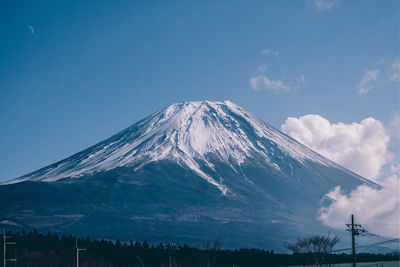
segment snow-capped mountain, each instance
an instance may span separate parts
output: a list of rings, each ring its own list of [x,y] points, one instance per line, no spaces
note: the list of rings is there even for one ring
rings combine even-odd
[[[215,171],[210,155],[226,163],[236,172],[240,172],[239,167],[246,161],[251,161],[255,159],[280,171],[285,157],[291,157],[303,164],[309,161],[336,168],[340,167],[332,162],[273,128],[230,101],[219,102],[201,101],[197,102],[183,102],[174,104],[133,125],[125,130],[98,144],[71,157],[7,183],[12,183],[24,181],[55,181],[68,177],[77,177],[96,172],[109,170],[118,167],[127,166],[132,167],[135,171],[151,162],[166,159],[172,160],[184,167],[189,168],[213,185],[217,187],[225,194],[228,189],[221,181],[216,180],[201,170],[200,165],[204,165]]]
[[[344,190],[349,190],[363,183],[374,184],[334,163],[270,126],[230,101],[217,102],[201,101],[177,103],[159,111],[102,142],[61,161],[16,179],[3,183],[0,191],[9,197],[12,193],[25,194],[8,204],[19,207],[20,212],[0,208],[0,220],[12,221],[19,217],[15,223],[35,227],[78,232],[84,229],[97,236],[99,232],[107,232],[107,227],[91,227],[95,224],[105,224],[99,218],[124,221],[124,225],[139,226],[143,231],[129,233],[130,238],[141,238],[165,241],[165,230],[170,234],[169,238],[189,242],[201,240],[200,236],[191,237],[187,229],[194,229],[211,238],[216,224],[226,236],[231,232],[234,239],[239,230],[257,235],[257,228],[267,231],[273,229],[283,220],[290,220],[292,231],[296,223],[312,221],[312,225],[316,225],[316,209],[322,196],[335,186],[341,185]],[[236,244],[264,246],[275,240],[281,240],[282,232],[275,232],[273,236],[269,235],[268,240],[252,241],[239,234],[236,241],[225,237],[232,246]],[[25,214],[24,202],[35,193],[42,194],[40,204],[29,203],[34,213]],[[170,232],[166,230],[179,225],[181,229]],[[155,230],[154,225],[159,223],[166,227]],[[76,204],[73,199],[80,199]],[[39,218],[46,218],[45,223]],[[28,191],[27,186],[34,189]],[[67,196],[73,191],[73,196]],[[104,197],[93,196],[100,194]]]

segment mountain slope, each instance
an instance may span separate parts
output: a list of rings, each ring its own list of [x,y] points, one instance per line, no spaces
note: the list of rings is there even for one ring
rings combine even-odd
[[[11,221],[25,226],[79,233],[85,232],[93,236],[125,239],[132,238],[162,241],[168,239],[196,244],[207,239],[222,237],[228,246],[267,246],[281,243],[285,236],[304,233],[323,228],[316,219],[319,202],[325,193],[339,184],[345,190],[350,190],[361,184],[374,184],[334,163],[263,122],[230,101],[218,102],[179,102],[157,112],[104,141],[57,163],[5,183],[0,188],[0,200],[10,204],[0,208],[0,221]],[[117,222],[120,228],[109,227]]]

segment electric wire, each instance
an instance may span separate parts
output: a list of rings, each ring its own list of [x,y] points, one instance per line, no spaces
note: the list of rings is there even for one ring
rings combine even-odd
[[[356,219],[365,223],[365,224],[369,224],[369,223],[377,225],[381,225],[394,226],[392,225],[396,226],[399,226],[400,224],[400,223],[382,223],[374,221],[363,219],[358,218]]]
[[[378,242],[365,245],[357,246],[356,247],[356,248],[360,248],[373,247],[374,246],[387,244],[400,242],[400,238],[395,238],[397,239],[393,239],[385,241]],[[352,250],[352,248],[344,248],[346,249],[341,249],[330,251],[333,252],[339,252],[343,251]]]

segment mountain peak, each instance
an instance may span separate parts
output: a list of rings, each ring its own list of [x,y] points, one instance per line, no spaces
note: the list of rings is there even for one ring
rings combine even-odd
[[[321,226],[316,217],[321,199],[328,192],[340,185],[342,190],[349,191],[363,184],[375,184],[337,165],[267,124],[232,102],[195,101],[191,102],[179,102],[162,109],[105,140],[68,158],[14,180],[8,181],[6,186],[0,186],[0,200],[8,205],[0,205],[0,214],[4,221],[14,221],[21,225],[49,230],[76,232],[98,238],[116,238],[116,234],[128,239],[162,241],[170,240],[200,243],[221,236],[228,245],[237,247],[266,245],[282,243],[289,233],[314,233]]]
[[[287,168],[287,158],[293,159],[301,164],[306,164],[311,161],[324,165],[338,166],[323,157],[260,120],[229,100],[220,102],[208,101],[178,102],[169,106],[136,123],[108,139],[70,157],[49,166],[6,183],[14,183],[28,180],[53,182],[64,178],[74,178],[97,172],[110,170],[119,167],[129,167],[135,172],[152,162],[167,160],[175,162],[192,171],[219,189],[223,194],[227,194],[229,190],[222,178],[216,179],[212,173],[216,174],[215,161],[230,167],[236,173],[241,173],[243,166],[250,164],[266,165],[280,173]]]

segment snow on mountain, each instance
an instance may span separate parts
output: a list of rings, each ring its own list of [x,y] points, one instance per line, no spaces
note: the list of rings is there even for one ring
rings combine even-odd
[[[124,166],[131,166],[135,171],[152,162],[165,159],[173,160],[182,166],[190,169],[219,189],[225,195],[230,189],[221,181],[217,181],[201,169],[201,164],[213,169],[213,164],[209,159],[210,154],[228,164],[235,172],[239,172],[238,168],[247,161],[251,161],[256,158],[279,171],[283,162],[276,155],[287,155],[303,164],[308,160],[327,166],[341,167],[337,165],[270,126],[230,101],[217,102],[203,101],[196,102],[179,102],[157,112],[106,140],[95,145],[66,159],[34,172],[13,180],[3,183],[10,184],[25,181],[41,181],[52,182],[68,177],[76,177],[100,171],[105,171]],[[270,143],[277,147],[281,153],[276,153]]]
[[[377,185],[345,169],[270,126],[230,101],[216,102],[179,102],[157,112],[109,138],[87,149],[51,165],[0,185],[0,210],[0,224],[10,226],[9,222],[16,222],[15,229],[34,229],[90,236],[95,238],[148,240],[155,243],[169,241],[198,245],[207,240],[221,238],[226,246],[234,248],[247,247],[280,247],[284,241],[291,240],[298,236],[328,231],[317,218],[322,198],[336,186],[340,186],[344,192],[349,192],[362,184]]]

